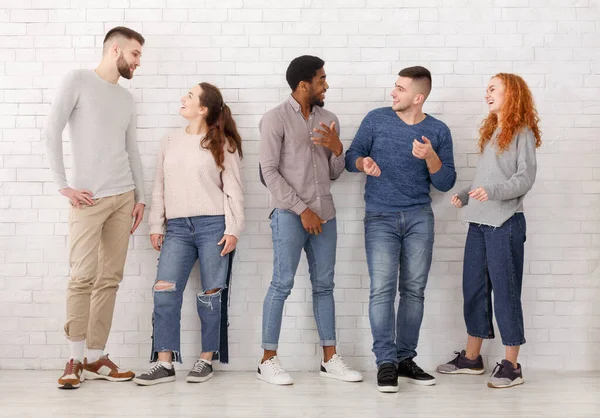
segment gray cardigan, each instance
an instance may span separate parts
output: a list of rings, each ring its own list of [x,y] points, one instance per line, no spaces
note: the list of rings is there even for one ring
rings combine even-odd
[[[464,214],[464,219],[469,222],[499,227],[517,212],[523,212],[523,200],[526,194],[533,186],[537,171],[535,138],[533,133],[528,127],[519,132],[505,151],[499,155],[495,139],[501,130],[497,129],[485,147],[478,161],[476,172],[472,185],[461,190],[457,195],[465,207]],[[469,198],[468,192],[478,187],[483,187],[488,195],[488,201],[482,202]]]

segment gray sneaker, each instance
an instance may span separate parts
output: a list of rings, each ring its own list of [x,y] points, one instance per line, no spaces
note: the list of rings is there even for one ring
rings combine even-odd
[[[168,369],[161,365],[158,361],[149,371],[139,376],[136,376],[133,380],[136,384],[144,386],[148,386],[174,381],[176,380],[175,370],[174,367]]]
[[[205,382],[213,376],[213,370],[212,365],[201,359],[198,359],[195,363],[192,369],[188,374],[185,381],[192,383],[196,383]]]
[[[519,363],[516,369],[511,362],[505,359],[501,363],[497,363],[488,382],[488,387],[493,388],[507,388],[524,383],[522,372],[522,368]]]
[[[484,366],[481,354],[474,360],[468,359],[465,355],[465,349],[460,352],[454,352],[457,356],[449,362],[438,366],[437,371],[443,374],[462,374],[479,375],[484,373]]]

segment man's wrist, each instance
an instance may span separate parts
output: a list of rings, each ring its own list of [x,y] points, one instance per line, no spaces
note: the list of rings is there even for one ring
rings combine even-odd
[[[335,156],[335,157],[339,157],[343,152],[343,144],[341,143],[340,142],[339,147],[335,148],[337,149],[333,151]]]
[[[364,157],[359,157],[355,162],[355,166],[359,171],[364,172]]]

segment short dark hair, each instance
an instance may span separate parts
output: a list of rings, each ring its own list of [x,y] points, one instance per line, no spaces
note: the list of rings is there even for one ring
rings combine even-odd
[[[104,39],[103,44],[104,44],[111,39],[116,36],[122,36],[129,40],[134,39],[140,43],[143,47],[145,40],[141,34],[134,30],[123,26],[118,26],[108,31]]]
[[[427,68],[420,66],[414,66],[412,67],[404,68],[397,74],[402,77],[410,78],[418,82],[424,82],[425,91],[424,93],[426,99],[431,91],[432,87],[432,81],[431,72]]]
[[[292,91],[295,91],[301,81],[310,82],[316,75],[317,71],[323,67],[325,63],[323,60],[315,56],[303,55],[292,60],[289,65],[286,72],[286,79]]]

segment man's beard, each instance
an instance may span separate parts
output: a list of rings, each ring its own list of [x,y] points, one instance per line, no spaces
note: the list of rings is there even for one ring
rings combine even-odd
[[[310,98],[309,102],[310,106],[313,106],[324,107],[324,101],[322,100],[317,96],[314,96]]]
[[[127,79],[131,79],[133,76],[133,72],[130,65],[124,58],[122,52],[121,54],[117,60],[117,68],[119,73],[123,78]]]

